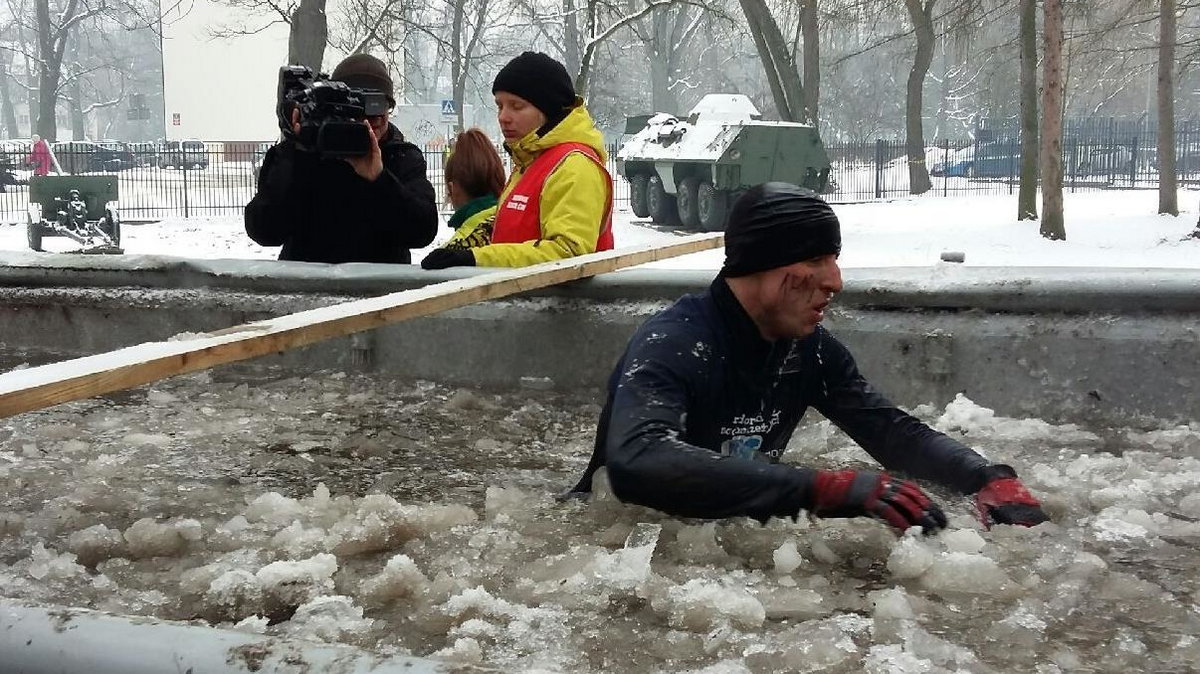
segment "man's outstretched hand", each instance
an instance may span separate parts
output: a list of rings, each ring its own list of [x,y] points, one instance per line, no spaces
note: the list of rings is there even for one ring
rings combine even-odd
[[[841,470],[837,471],[817,471],[814,486],[813,513],[820,517],[835,518],[869,516],[882,520],[901,533],[913,526],[921,526],[924,533],[932,533],[946,526],[947,520],[940,507],[935,503],[913,482],[896,480],[887,474],[871,471]]]
[[[986,467],[988,478],[984,485],[977,493],[975,498],[977,515],[985,528],[989,528],[994,524],[1009,524],[1025,526],[1033,526],[1049,520],[1043,511],[1040,503],[1018,479],[1015,472],[1010,466],[1000,464]]]

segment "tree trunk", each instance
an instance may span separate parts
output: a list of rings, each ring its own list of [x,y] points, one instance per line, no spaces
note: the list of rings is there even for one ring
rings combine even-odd
[[[581,35],[578,27],[577,6],[575,0],[563,0],[564,26],[564,43],[563,47],[564,65],[568,73],[579,73],[582,59],[581,50]]]
[[[1062,65],[1063,47],[1063,31],[1062,0],[1043,0],[1043,28],[1044,32],[1043,53],[1043,77],[1041,143],[1041,175],[1043,186],[1042,219],[1040,225],[1040,234],[1045,238],[1053,240],[1066,240],[1063,210],[1062,120],[1064,86]]]
[[[906,108],[906,147],[911,194],[921,194],[930,190],[932,186],[925,160],[925,151],[923,133],[923,88],[925,79],[932,62],[935,38],[932,20],[932,11],[935,0],[925,0],[924,4],[919,0],[904,0],[914,27],[917,41],[913,65],[910,71],[907,83]]]
[[[65,31],[55,29],[51,22],[49,0],[35,0],[35,6],[39,62],[38,75],[38,101],[36,121],[30,120],[36,133],[49,142],[57,141],[56,107],[62,60],[66,37]],[[71,0],[61,15],[72,16],[77,5],[76,0]]]
[[[288,64],[304,65],[317,73],[321,70],[328,34],[326,7],[326,0],[301,0],[291,16],[288,46]]]
[[[1157,142],[1159,174],[1159,200],[1158,213],[1178,216],[1174,105],[1174,68],[1176,37],[1176,0],[1161,0],[1160,15],[1160,41],[1159,45],[1157,86],[1158,120]]]
[[[1021,160],[1018,199],[1018,220],[1037,220],[1038,147],[1037,68],[1036,0],[1020,0],[1020,104]]]
[[[463,102],[465,85],[465,59],[462,48],[463,41],[465,6],[467,0],[455,0],[452,9],[451,41],[450,50],[452,97],[456,106],[456,133],[462,131],[464,122]]]
[[[671,16],[670,10],[659,10],[650,16],[651,39],[644,42],[645,52],[650,65],[652,104],[651,110],[655,112],[665,112],[676,115],[681,114],[674,92],[671,88],[672,81],[671,74],[675,58],[673,41],[675,24],[678,18]]]
[[[71,123],[72,140],[86,140],[86,121],[83,109],[81,78],[76,76],[70,83],[71,98],[67,102],[67,107],[69,112]]]
[[[803,69],[802,80],[804,87],[804,109],[806,118],[814,127],[818,127],[819,117],[820,73],[820,54],[818,0],[803,0],[800,10],[800,28],[803,40]]]
[[[788,50],[779,27],[764,0],[738,0],[749,25],[749,29],[764,67],[780,119],[784,121],[804,121],[804,89],[792,55]]]
[[[2,111],[4,126],[8,138],[18,138],[22,136],[17,124],[15,109],[12,99],[10,84],[11,76],[11,67],[8,62],[0,64],[0,105],[2,105]],[[0,59],[9,59],[12,54],[6,51],[0,51]]]

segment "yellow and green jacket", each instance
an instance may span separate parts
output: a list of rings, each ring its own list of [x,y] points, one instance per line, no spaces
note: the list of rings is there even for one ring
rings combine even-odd
[[[610,178],[590,158],[573,152],[546,179],[540,198],[541,239],[520,243],[489,244],[472,249],[478,266],[519,267],[596,252],[596,244],[604,223],[609,195],[612,188]],[[513,170],[500,198],[501,203],[521,178],[524,172],[541,152],[558,144],[568,142],[582,143],[595,149],[602,162],[608,160],[602,137],[581,100],[577,98],[577,104],[565,118],[544,136],[539,136],[536,131],[516,141],[505,144],[513,160]]]
[[[476,248],[490,244],[498,200],[493,194],[471,200],[456,210],[449,220],[448,225],[455,228],[455,233],[441,246],[445,248],[458,249]]]

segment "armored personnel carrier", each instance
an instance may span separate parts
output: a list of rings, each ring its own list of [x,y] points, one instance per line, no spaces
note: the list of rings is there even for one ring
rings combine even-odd
[[[742,190],[767,181],[783,181],[799,184],[819,192],[825,190],[831,165],[815,128],[804,124],[761,120],[761,114],[746,96],[738,94],[711,94],[704,97],[684,119],[665,113],[627,118],[626,133],[634,134],[617,152],[618,170],[631,184],[631,209],[637,217],[650,217],[656,223],[709,231],[722,231],[730,206]]]

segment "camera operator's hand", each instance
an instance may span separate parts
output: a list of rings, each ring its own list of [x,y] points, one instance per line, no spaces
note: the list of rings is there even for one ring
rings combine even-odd
[[[367,127],[371,137],[371,147],[368,154],[360,157],[349,157],[345,158],[359,176],[369,181],[375,181],[383,171],[382,157],[377,137],[369,122],[364,120],[362,124]]]
[[[301,126],[300,121],[300,114],[299,109],[294,108],[291,113],[291,123],[293,134],[298,137],[300,133]]]

